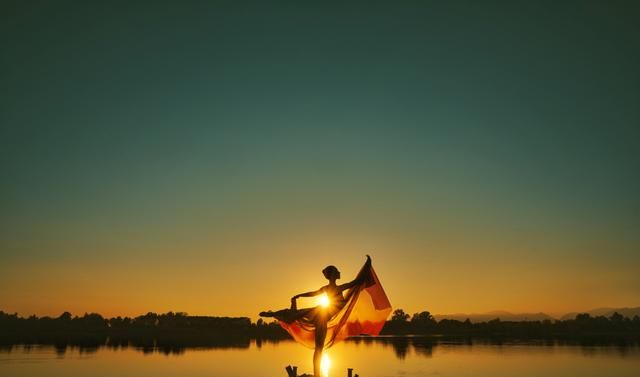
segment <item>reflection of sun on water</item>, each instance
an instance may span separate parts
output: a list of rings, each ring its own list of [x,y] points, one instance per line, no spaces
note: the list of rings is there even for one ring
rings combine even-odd
[[[327,354],[325,352],[322,356],[320,366],[321,372],[323,377],[329,377],[329,370],[331,365],[331,361]]]
[[[323,294],[319,296],[318,301],[318,305],[325,307],[327,307],[330,305],[330,301],[327,295],[325,294]]]

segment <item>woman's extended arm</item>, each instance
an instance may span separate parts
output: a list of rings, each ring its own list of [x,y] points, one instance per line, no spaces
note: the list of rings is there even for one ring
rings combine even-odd
[[[357,277],[352,281],[338,286],[341,291],[344,290],[352,288],[355,286],[360,284],[367,279],[367,275],[363,275]],[[365,268],[369,267],[371,264],[371,259],[369,255],[367,255],[367,260],[365,263]]]
[[[296,295],[292,297],[292,300],[294,300],[300,297],[313,297],[318,295],[322,293],[323,291],[324,290],[320,289],[319,290],[307,292],[299,294]]]
[[[353,287],[361,283],[363,279],[359,279],[357,278],[352,281],[341,285],[339,287],[340,291],[341,291],[352,288]]]

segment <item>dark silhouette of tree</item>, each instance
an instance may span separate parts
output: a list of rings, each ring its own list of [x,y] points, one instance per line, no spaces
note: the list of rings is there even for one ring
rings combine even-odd
[[[426,333],[430,332],[435,329],[437,323],[429,311],[425,311],[413,314],[411,321],[412,328],[418,333]]]
[[[413,323],[425,323],[429,322],[430,323],[434,323],[435,321],[433,317],[430,312],[426,311],[422,311],[424,312],[416,313],[412,316],[411,321]]]
[[[403,309],[395,309],[393,313],[391,319],[392,322],[406,322],[408,321],[410,317],[409,315],[405,313]]]
[[[618,313],[619,312],[614,312],[609,318],[610,321],[615,322],[621,322],[623,321],[625,317]]]
[[[587,313],[583,313],[581,314],[577,314],[575,318],[575,321],[578,322],[588,322],[593,318]]]

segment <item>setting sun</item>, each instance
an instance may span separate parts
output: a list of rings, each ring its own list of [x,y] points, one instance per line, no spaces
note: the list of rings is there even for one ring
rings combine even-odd
[[[327,307],[331,304],[330,303],[329,297],[325,294],[323,294],[318,297],[318,305],[325,307]]]

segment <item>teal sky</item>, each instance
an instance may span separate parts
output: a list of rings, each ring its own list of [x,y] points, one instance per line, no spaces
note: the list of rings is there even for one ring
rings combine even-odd
[[[149,311],[180,310],[196,314],[252,315],[265,308],[286,306],[291,295],[323,284],[320,270],[329,263],[338,265],[349,279],[369,252],[393,305],[411,312],[424,308],[436,313],[505,310],[561,312],[603,306],[639,306],[640,296],[640,6],[634,1],[575,1],[255,2],[161,2],[3,1],[0,14],[0,310],[53,315],[63,311],[137,314]]]

